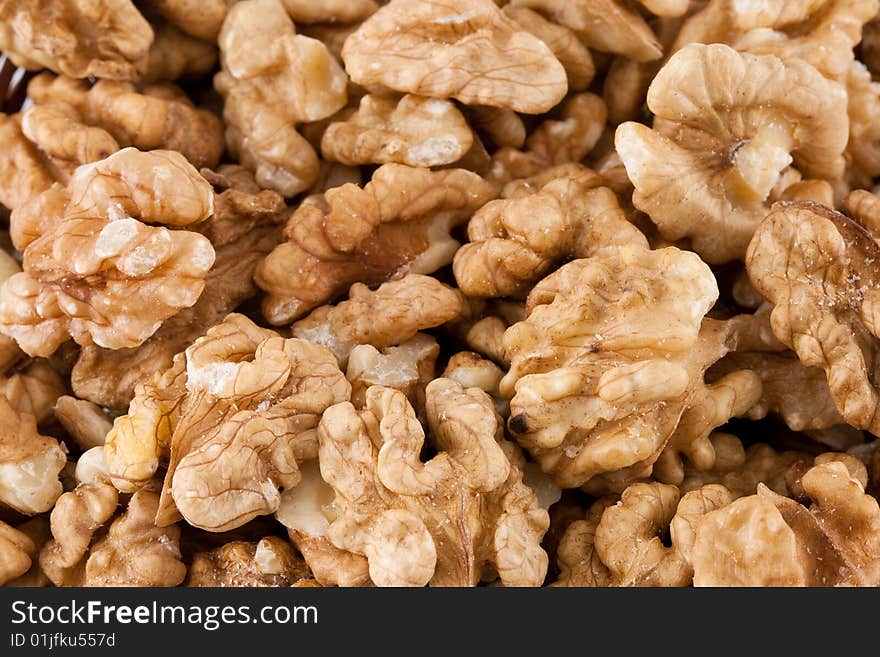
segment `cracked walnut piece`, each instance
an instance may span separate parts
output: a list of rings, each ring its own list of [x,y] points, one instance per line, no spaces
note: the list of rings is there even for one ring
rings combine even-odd
[[[825,371],[831,396],[842,418],[854,427],[880,434],[879,401],[877,382],[880,297],[880,282],[876,263],[880,262],[880,248],[868,232],[848,217],[814,202],[776,203],[756,232],[747,252],[747,267],[752,285],[774,305],[771,315],[771,327],[777,338],[795,351],[804,366],[821,368]]]
[[[28,234],[28,242],[16,244],[24,249],[23,272],[8,278],[0,291],[0,330],[14,338],[31,355],[48,356],[70,337],[83,345],[95,344],[109,348],[135,347],[155,333],[165,319],[194,304],[201,293],[215,257],[210,241],[194,232],[147,225],[154,222],[183,227],[204,220],[213,212],[213,196],[210,186],[180,154],[170,151],[141,152],[129,147],[104,160],[78,168],[65,190],[54,186],[15,212],[13,233]],[[57,203],[54,214],[41,214],[41,204]]]
[[[465,390],[451,379],[434,379],[427,389],[427,418],[438,454],[424,464],[419,455],[426,435],[403,393],[376,385],[367,391],[365,408],[360,412],[347,402],[327,409],[318,428],[321,476],[336,490],[334,505],[337,515],[326,530],[330,541],[337,548],[366,557],[372,582],[379,586],[472,586],[497,571],[504,586],[537,586],[545,579],[548,558],[539,544],[550,522],[532,490],[522,482],[522,473],[507,454],[516,447],[497,440],[500,429],[491,398],[476,388]]]
[[[375,171],[370,182],[362,188],[350,183],[328,190],[318,204],[302,203],[294,213],[285,228],[286,241],[274,249],[258,267],[255,276],[256,283],[268,293],[263,303],[263,314],[273,325],[285,324],[342,294],[355,282],[372,285],[407,274],[429,274],[449,263],[459,245],[449,234],[450,230],[463,223],[479,208],[496,195],[494,187],[474,173],[460,169],[434,171],[387,163]]]
[[[355,83],[370,88],[380,85],[399,92],[446,99],[454,98],[466,104],[489,105],[531,114],[546,112],[562,100],[568,87],[565,70],[548,46],[502,13],[492,0],[462,0],[452,3],[441,0],[393,0],[367,19],[345,42],[342,53],[347,72]]]
[[[311,581],[309,569],[288,543],[282,539],[274,536],[268,536],[255,543],[240,541],[234,541],[210,551],[195,554],[189,568],[186,586],[193,587],[281,587],[309,585]]]
[[[648,92],[648,106],[655,116],[653,128],[633,122],[623,123],[616,131],[615,146],[635,187],[632,204],[649,215],[665,239],[673,241],[689,237],[695,250],[710,264],[743,257],[752,234],[767,211],[767,199],[781,172],[793,162],[806,177],[836,181],[844,172],[843,152],[848,138],[845,89],[800,60],[783,62],[775,57],[739,53],[724,45],[692,45],[676,53],[656,75]]]
[[[507,329],[503,341],[512,366],[501,382],[501,393],[512,398],[509,428],[559,486],[620,489],[635,478],[648,475],[702,381],[703,371],[725,353],[727,328],[722,322],[702,319],[719,295],[712,271],[694,254],[672,247],[655,251],[632,245],[602,249],[592,257],[571,262],[536,284],[526,303],[527,319]]]

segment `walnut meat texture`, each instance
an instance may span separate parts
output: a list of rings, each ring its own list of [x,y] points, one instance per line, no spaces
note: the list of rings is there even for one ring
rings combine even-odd
[[[190,587],[284,587],[302,585],[302,581],[310,581],[310,573],[302,558],[297,555],[289,543],[277,537],[272,536],[261,539],[257,544],[241,541],[232,542],[210,551],[196,553],[189,568],[186,585]]]
[[[0,586],[24,574],[31,568],[32,556],[36,551],[33,541],[27,535],[4,522],[0,521]]]
[[[776,203],[758,229],[748,249],[747,266],[752,283],[774,306],[771,316],[771,326],[777,338],[795,351],[804,366],[821,368],[825,371],[831,395],[842,418],[854,427],[880,433],[877,409],[880,402],[877,387],[878,351],[880,287],[876,266],[880,259],[880,248],[867,231],[846,216],[816,203]]]
[[[760,486],[757,495],[743,498],[705,516],[697,526],[693,557],[695,586],[877,586],[880,581],[880,511],[876,498],[865,493],[863,483],[852,477],[844,463],[829,461],[817,465],[804,474],[801,481],[806,496],[812,503],[809,508]]]
[[[792,163],[807,177],[833,181],[842,177],[844,166],[843,152],[847,142],[846,93],[841,86],[822,77],[815,69],[799,60],[782,61],[771,55],[758,56],[737,52],[725,45],[691,45],[676,53],[657,74],[648,90],[647,105],[655,116],[653,128],[630,122],[618,126],[614,143],[635,188],[632,199],[635,206],[649,215],[665,239],[672,241],[689,238],[695,250],[710,264],[743,257],[753,232],[767,211],[766,201],[781,172]]]
[[[131,0],[3,0],[0,4],[0,48],[16,65],[33,70],[48,68],[56,72],[80,78],[92,76],[113,79],[134,80],[145,67],[147,54],[154,37],[151,26],[135,7]]]
[[[263,304],[263,314],[272,324],[284,324],[304,315],[314,308],[344,293],[356,282],[372,285],[408,274],[428,274],[451,262],[459,243],[450,237],[449,231],[461,224],[496,194],[494,187],[474,173],[460,169],[434,171],[388,163],[375,171],[370,182],[362,188],[350,183],[328,190],[320,203],[301,203],[284,228],[287,241],[274,249],[257,268],[254,280],[267,294]]]
[[[138,388],[128,414],[117,419],[105,445],[105,460],[114,483],[125,491],[140,487],[155,472],[160,461],[168,461],[159,524],[166,525],[181,515],[193,526],[216,532],[237,528],[257,516],[277,511],[280,497],[278,490],[294,486],[300,481],[298,462],[315,456],[317,448],[315,429],[323,409],[349,398],[351,388],[331,353],[322,347],[303,340],[283,338],[273,331],[259,328],[242,315],[232,314],[189,347],[165,375],[170,385],[154,384]]]
[[[454,98],[466,104],[487,105],[533,114],[546,112],[562,100],[569,86],[565,70],[548,46],[501,12],[492,0],[463,0],[453,3],[436,0],[393,0],[367,19],[345,42],[342,55],[348,73],[354,82],[366,87],[382,86],[396,91],[438,98]]]
[[[133,148],[123,150],[95,164],[79,167],[66,188],[54,186],[14,213],[12,233],[20,236],[15,246],[24,250],[23,272],[8,278],[0,292],[0,328],[30,354],[47,356],[70,337],[83,345],[95,344],[108,348],[136,347],[158,330],[164,320],[195,303],[205,286],[205,278],[215,259],[214,249],[206,238],[188,230],[174,230],[147,224],[159,222],[180,228],[205,220],[213,211],[212,188],[179,153],[168,151],[140,152]]]
[[[694,254],[671,248],[654,251],[630,245],[603,249],[590,258],[572,261],[538,283],[529,295],[526,306],[529,317],[508,329],[503,340],[512,365],[501,383],[501,393],[512,398],[508,427],[546,472],[552,474],[561,487],[621,488],[635,478],[647,475],[674,432],[683,413],[701,384],[704,370],[726,353],[725,327],[709,319],[701,333],[701,321],[719,294],[714,278],[706,265]]]
[[[638,229],[627,221],[614,193],[602,184],[601,177],[588,169],[574,170],[570,175],[552,180],[533,193],[489,202],[474,215],[468,225],[469,243],[461,247],[455,255],[454,268],[457,283],[465,294],[471,296],[508,296],[523,293],[562,259],[588,257],[602,247],[630,243],[648,248],[647,240]]]
[[[507,456],[513,445],[496,439],[500,429],[490,397],[476,388],[464,389],[453,380],[439,378],[427,387],[427,419],[438,454],[424,464],[419,456],[426,435],[402,392],[376,386],[367,391],[365,408],[359,412],[347,402],[327,409],[318,428],[321,477],[335,489],[338,517],[329,525],[328,536],[334,547],[366,557],[372,582],[380,586],[472,586],[496,572],[505,586],[539,586],[547,570],[547,557],[539,544],[549,525],[548,513],[541,508],[533,491],[522,482],[522,473]]]
[[[223,115],[226,123],[226,141],[231,154],[254,173],[258,184],[287,196],[292,196],[310,187],[318,177],[319,165],[315,150],[296,130],[296,123],[320,120],[333,114],[345,105],[347,76],[321,41],[297,34],[293,23],[278,0],[247,0],[236,4],[230,9],[219,36],[222,70],[214,79],[215,87],[225,98]]]

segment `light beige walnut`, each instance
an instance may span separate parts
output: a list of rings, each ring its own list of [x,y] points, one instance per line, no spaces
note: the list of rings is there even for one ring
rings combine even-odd
[[[13,233],[32,235],[36,238],[17,246],[24,249],[23,272],[8,278],[0,292],[0,330],[12,337],[31,355],[49,355],[69,337],[81,344],[117,348],[137,346],[158,330],[164,320],[195,303],[205,286],[205,278],[215,259],[214,249],[206,238],[193,232],[147,225],[160,222],[172,226],[187,226],[205,219],[214,211],[211,187],[180,154],[169,151],[140,152],[133,148],[123,150],[97,163],[80,167],[63,190],[55,186],[15,212]],[[61,214],[50,217],[39,213],[42,204],[59,197],[65,200]]]
[[[4,522],[0,521],[0,586],[23,575],[31,568],[32,556],[36,551],[33,541],[24,533]]]
[[[175,586],[183,582],[186,575],[186,566],[182,563],[179,546],[180,528],[175,526],[157,528],[154,520],[159,503],[159,496],[154,492],[145,489],[137,492],[131,497],[124,513],[113,521],[105,537],[96,542],[91,548],[85,565],[83,586]]]
[[[56,167],[54,171],[51,165],[40,152],[21,132],[21,114],[11,115],[0,114],[0,182],[0,203],[11,209],[16,208],[50,187],[55,180],[61,173]]]
[[[323,43],[297,33],[279,0],[247,0],[236,4],[230,9],[219,36],[222,70],[214,79],[215,87],[225,98],[223,117],[226,123],[226,141],[231,154],[254,173],[260,186],[272,189],[287,197],[309,188],[318,176],[318,159],[312,147],[296,130],[296,122],[314,121],[330,116],[345,105],[347,76]]]
[[[802,480],[804,475],[815,466],[833,462],[844,464],[850,478],[860,483],[863,489],[867,489],[869,477],[866,464],[855,455],[844,452],[825,452],[815,457],[811,462],[806,460],[797,462],[791,466],[786,474],[786,484],[791,498],[802,503],[809,503],[809,497],[804,490]]]
[[[880,397],[875,386],[877,359],[879,281],[874,263],[880,260],[880,248],[867,231],[848,217],[823,206],[811,203],[776,204],[757,230],[748,250],[747,263],[750,279],[758,291],[774,305],[770,320],[774,334],[797,354],[804,367],[820,367],[825,371],[831,395],[841,416],[851,425],[876,433],[880,431],[876,413]]]
[[[64,381],[46,360],[38,359],[30,362],[23,367],[0,377],[0,394],[6,397],[10,404],[17,412],[30,414],[35,417],[38,423],[42,424],[53,416],[53,408],[58,398],[65,394],[66,388]]]
[[[268,536],[255,543],[240,541],[233,541],[211,551],[195,553],[189,568],[185,586],[194,587],[279,587],[300,586],[311,579],[309,569],[288,543],[282,539],[274,536]]]
[[[348,73],[354,82],[366,87],[382,86],[396,91],[438,98],[454,98],[466,104],[490,105],[532,114],[547,112],[564,97],[568,85],[565,70],[548,46],[502,13],[491,0],[463,0],[454,4],[436,0],[393,0],[367,19],[346,41],[342,53]]]
[[[449,360],[443,372],[442,377],[452,379],[465,388],[478,388],[489,394],[495,400],[496,410],[498,410],[500,398],[500,384],[505,372],[492,361],[481,357],[474,352],[462,351],[453,355]]]
[[[614,0],[512,0],[511,4],[531,8],[545,14],[555,22],[574,30],[587,46],[594,50],[619,54],[636,61],[650,61],[658,59],[662,56],[661,46],[651,29],[641,16],[636,12],[626,8],[625,3]],[[651,2],[650,4],[658,5],[661,3]]]
[[[588,257],[603,247],[625,244],[634,244],[648,248],[647,240],[637,228],[629,223],[613,192],[603,185],[602,177],[588,169],[580,169],[567,176],[552,180],[532,194],[489,202],[475,213],[468,225],[469,243],[462,246],[456,253],[453,268],[459,288],[468,296],[507,296],[521,294],[563,260]]]
[[[711,264],[743,257],[752,234],[767,211],[766,201],[781,172],[792,163],[810,178],[836,180],[843,174],[843,151],[847,142],[846,95],[842,87],[826,79],[800,60],[784,62],[772,56],[743,54],[721,44],[705,46],[693,44],[674,54],[653,80],[648,93],[648,106],[655,116],[653,128],[630,122],[618,127],[614,144],[634,185],[633,204],[649,215],[667,241],[689,237],[694,249]]]
[[[0,395],[0,502],[22,513],[31,515],[48,511],[63,492],[59,476],[67,461],[65,448],[55,439],[38,433],[35,419],[31,414],[17,412],[4,396]]]
[[[358,345],[369,345],[381,349],[400,344],[416,335],[418,331],[434,327],[457,318],[462,314],[464,302],[459,292],[432,277],[418,274],[410,274],[400,279],[383,283],[375,291],[360,283],[353,284],[349,292],[349,298],[335,306],[322,306],[291,326],[292,337],[304,339],[326,347],[335,355],[341,366],[345,366],[352,351]]]
[[[590,485],[591,489],[621,489],[632,480],[647,474],[672,435],[683,413],[702,383],[703,371],[727,352],[728,325],[703,318],[719,294],[712,273],[696,255],[672,247],[656,251],[630,245],[599,250],[593,257],[572,261],[538,283],[527,298],[527,318],[507,330],[503,341],[512,366],[501,382],[501,393],[512,398],[508,429],[562,488]]]
[[[289,220],[285,230],[286,241],[274,249],[258,267],[255,276],[256,283],[268,293],[263,304],[263,314],[272,324],[284,324],[304,315],[314,308],[342,294],[355,282],[371,285],[408,274],[428,274],[449,263],[459,245],[448,232],[464,222],[480,207],[496,195],[494,187],[475,174],[461,169],[433,171],[396,164],[386,164],[376,170],[370,182],[363,187],[347,184],[327,191],[318,203],[301,204]]]
[[[351,402],[360,408],[365,402],[366,391],[372,386],[378,385],[399,390],[404,393],[417,412],[422,413],[425,405],[425,386],[436,377],[435,365],[441,350],[436,340],[427,334],[418,334],[396,346],[377,348],[371,344],[365,344],[354,347],[349,355],[346,372],[346,376],[352,386]]]
[[[216,253],[214,264],[206,276],[204,289],[196,302],[169,318],[154,334],[138,347],[119,349],[108,349],[95,345],[83,347],[71,375],[71,383],[76,395],[109,408],[125,410],[134,396],[135,385],[170,367],[173,357],[246,300],[259,292],[252,277],[258,264],[281,240],[280,223],[284,221],[288,213],[281,197],[275,192],[259,189],[249,171],[239,167],[224,164],[216,174],[203,169],[202,173],[214,186],[214,213],[209,219],[194,227],[211,241]]]
[[[854,187],[870,187],[874,178],[880,174],[880,83],[873,82],[870,73],[862,63],[854,62],[850,67],[847,79],[849,126],[850,135],[846,153],[848,164],[846,176],[849,183]]]
[[[217,38],[227,11],[227,3],[222,0],[146,0],[141,4],[157,12],[164,18],[191,36],[206,41],[213,41]]]
[[[433,167],[452,163],[460,160],[473,144],[473,135],[460,111],[449,101],[406,94],[398,100],[368,94],[361,99],[356,111],[343,121],[330,123],[321,140],[321,152],[324,158],[350,165],[396,162],[412,166]]]
[[[55,417],[70,435],[79,447],[85,450],[104,445],[106,436],[112,426],[111,421],[99,406],[91,402],[66,395],[62,395],[56,400],[53,409]]]
[[[104,78],[128,80],[135,79],[141,70],[153,39],[153,30],[130,0],[4,0],[0,5],[0,49],[11,58],[16,65],[33,70],[48,68],[54,71],[81,78],[92,76]]]
[[[880,196],[863,189],[850,191],[843,201],[842,208],[845,213],[860,224],[876,242],[880,236]]]
[[[427,388],[427,419],[438,454],[424,464],[419,456],[426,435],[403,393],[378,386],[368,389],[365,408],[359,412],[349,404],[339,404],[326,411],[318,428],[321,477],[335,489],[336,518],[330,523],[326,533],[334,547],[366,557],[372,582],[378,586],[473,585],[496,572],[505,586],[540,585],[546,573],[547,557],[539,544],[550,523],[546,510],[539,507],[534,491],[522,482],[522,473],[507,455],[515,446],[496,439],[500,429],[490,397],[474,387],[467,390],[449,379],[435,379]]]
[[[282,0],[286,11],[296,23],[351,23],[361,21],[365,19],[375,12],[379,5],[373,0],[322,0],[322,2],[315,2],[311,0]]]
[[[834,586],[845,585],[876,586],[880,578],[880,509],[875,498],[864,493],[863,483],[850,476],[845,463],[830,461],[815,466],[803,476],[802,483],[806,496],[813,501],[809,509],[762,486],[756,495],[741,499],[726,507],[707,515],[698,525],[693,553],[695,573],[694,582],[696,586]]]

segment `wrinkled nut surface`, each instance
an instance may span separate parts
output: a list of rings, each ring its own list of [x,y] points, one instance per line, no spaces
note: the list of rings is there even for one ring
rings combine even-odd
[[[705,369],[725,353],[724,327],[707,320],[705,332],[701,336],[701,320],[718,296],[717,284],[707,266],[693,254],[672,247],[656,251],[630,245],[599,250],[593,257],[568,263],[536,285],[527,299],[528,318],[507,330],[503,341],[512,366],[501,382],[501,393],[512,397],[509,430],[561,487],[581,486],[596,478],[595,486],[623,487],[633,478],[647,475],[675,429]]]
[[[711,264],[743,257],[752,234],[767,211],[766,199],[783,169],[793,162],[807,177],[835,180],[843,174],[847,121],[827,121],[819,117],[846,116],[846,91],[800,60],[782,61],[773,56],[739,53],[726,46],[693,44],[677,52],[656,75],[648,91],[648,106],[655,116],[653,129],[638,123],[624,123],[616,131],[615,146],[635,187],[632,203],[650,216],[666,240],[690,239],[694,249]]]
[[[378,85],[401,92],[437,98],[454,98],[464,103],[508,108],[519,112],[536,114],[549,110],[564,97],[568,85],[565,70],[548,46],[502,13],[492,0],[462,0],[453,4],[437,0],[393,0],[368,18],[346,41],[342,53],[347,72],[355,83],[367,87]]]
[[[198,553],[194,556],[189,567],[186,585],[190,587],[282,587],[302,585],[303,580],[310,580],[310,573],[306,565],[287,542],[277,537],[272,536],[261,539],[257,544],[241,541],[232,542],[210,551]]]
[[[31,568],[32,556],[37,551],[32,541],[27,535],[4,522],[0,521],[0,586],[26,573]]]
[[[64,381],[46,360],[34,360],[24,367],[0,377],[0,394],[6,397],[12,407],[18,412],[33,415],[39,424],[43,424],[52,416],[55,403],[66,391]]]
[[[539,543],[549,525],[548,513],[538,506],[536,494],[522,482],[522,472],[507,457],[512,445],[497,442],[499,427],[491,399],[479,389],[464,389],[452,380],[435,379],[427,388],[427,418],[439,454],[424,464],[419,455],[426,435],[410,406],[401,392],[377,386],[368,389],[365,408],[359,412],[347,402],[330,408],[323,416],[318,431],[321,476],[336,490],[334,504],[337,515],[326,531],[334,547],[366,557],[372,582],[378,586],[474,585],[495,570],[505,586],[540,585],[546,573],[547,558]]]
[[[263,303],[263,314],[272,324],[284,324],[343,293],[355,282],[371,285],[409,273],[428,274],[449,263],[459,245],[449,234],[450,230],[464,222],[480,207],[495,196],[495,189],[478,175],[461,169],[433,171],[396,164],[386,164],[379,168],[364,187],[348,184],[326,191],[320,204],[301,204],[291,217],[285,229],[287,241],[278,246],[257,268],[254,280],[267,294]]]

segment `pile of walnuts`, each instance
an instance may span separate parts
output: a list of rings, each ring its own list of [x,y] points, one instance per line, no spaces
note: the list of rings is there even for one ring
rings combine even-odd
[[[880,586],[880,222],[880,0],[40,0],[0,0],[0,51],[28,98],[0,123],[0,585],[73,586]]]

